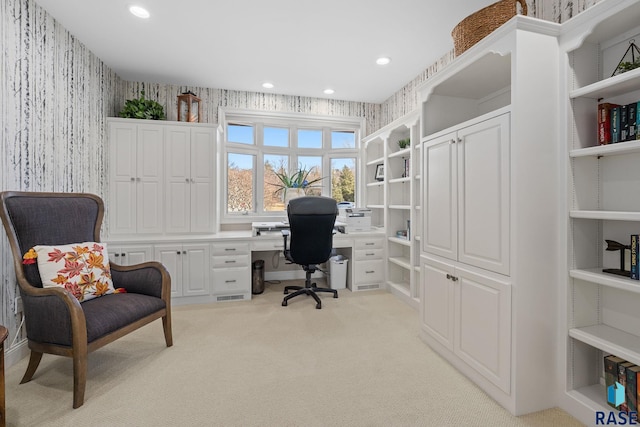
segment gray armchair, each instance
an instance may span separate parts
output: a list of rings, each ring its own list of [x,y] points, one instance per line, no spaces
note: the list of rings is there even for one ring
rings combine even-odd
[[[100,231],[105,206],[100,198],[92,194],[64,193],[4,192],[0,194],[0,214],[12,250],[15,271],[22,299],[28,343],[31,353],[29,363],[21,383],[31,381],[44,352],[73,358],[73,408],[83,405],[87,373],[87,358],[89,353],[157,319],[162,319],[166,347],[172,346],[170,295],[170,275],[160,263],[152,262],[131,266],[110,265],[112,282],[115,288],[125,288],[127,293],[114,293],[81,302],[70,292],[61,287],[43,287],[37,264],[23,265],[23,255],[36,245],[63,245],[82,242],[100,242]]]

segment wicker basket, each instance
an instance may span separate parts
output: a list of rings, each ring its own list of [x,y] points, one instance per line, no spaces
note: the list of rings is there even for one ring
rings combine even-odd
[[[454,41],[455,55],[458,56],[481,40],[510,19],[517,14],[517,3],[520,3],[523,15],[527,15],[527,5],[525,0],[501,0],[480,10],[462,20],[452,31],[452,36]]]

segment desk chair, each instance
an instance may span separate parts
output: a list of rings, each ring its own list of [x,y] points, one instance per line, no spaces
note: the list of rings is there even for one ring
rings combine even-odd
[[[311,275],[318,269],[317,264],[327,262],[331,255],[334,224],[338,211],[336,201],[328,197],[308,196],[290,200],[287,210],[290,229],[283,231],[284,241],[284,256],[289,262],[301,265],[306,274],[305,286],[286,286],[284,292],[285,296],[281,306],[287,306],[288,300],[302,294],[312,296],[316,302],[316,309],[321,309],[321,301],[316,292],[323,292],[332,293],[334,298],[338,298],[338,291],[327,288],[318,288],[315,283],[311,283]],[[287,238],[290,233],[290,248],[287,247]],[[289,294],[290,289],[296,292]]]

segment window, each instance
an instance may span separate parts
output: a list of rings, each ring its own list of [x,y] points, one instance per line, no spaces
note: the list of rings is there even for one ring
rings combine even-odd
[[[357,201],[358,188],[356,167],[359,156],[359,137],[362,120],[358,118],[343,118],[221,109],[220,117],[226,131],[224,140],[220,141],[224,160],[222,167],[225,172],[226,190],[223,194],[226,199],[226,210],[223,214],[223,222],[248,222],[247,216],[266,220],[270,217],[281,219],[285,210],[279,174],[289,174],[300,169],[308,171],[307,181],[311,183],[306,189],[307,195],[322,195],[332,197],[339,201]]]

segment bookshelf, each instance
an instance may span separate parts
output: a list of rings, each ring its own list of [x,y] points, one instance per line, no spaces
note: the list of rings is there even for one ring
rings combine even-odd
[[[416,160],[415,154],[419,152],[419,112],[415,111],[400,118],[363,139],[365,152],[366,206],[377,211],[385,230],[386,239],[385,244],[387,259],[385,267],[387,289],[417,310],[419,301],[419,234],[419,229],[416,225],[419,221],[418,210],[420,167],[419,156]],[[380,163],[385,167],[385,178],[383,182],[375,181],[375,171]],[[410,144],[402,149],[399,145],[398,141],[410,139]],[[397,233],[408,231],[407,235]]]
[[[640,316],[636,307],[640,304],[640,281],[601,272],[603,268],[616,267],[619,263],[618,253],[606,251],[605,238],[628,244],[631,234],[640,232],[640,198],[628,196],[637,193],[640,182],[640,140],[599,146],[597,139],[597,107],[600,102],[626,104],[640,100],[640,69],[610,77],[632,39],[640,39],[640,3],[632,0],[606,0],[595,5],[563,24],[560,38],[561,62],[565,84],[561,85],[561,101],[567,117],[562,134],[566,172],[566,204],[562,212],[567,229],[560,233],[566,236],[566,265],[563,284],[560,334],[559,341],[562,345],[560,369],[564,372],[560,406],[585,423],[592,424],[597,411],[611,411],[606,401],[603,359],[607,354],[613,354],[640,365]]]

